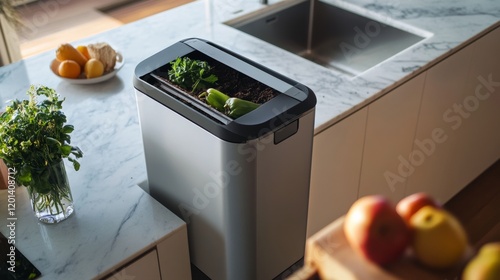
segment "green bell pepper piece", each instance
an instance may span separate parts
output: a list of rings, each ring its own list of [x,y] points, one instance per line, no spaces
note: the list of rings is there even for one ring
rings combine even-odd
[[[227,95],[215,89],[211,88],[210,87],[207,91],[202,93],[199,97],[201,98],[205,98],[206,102],[212,107],[221,112],[224,112],[224,105],[229,98]]]
[[[253,102],[233,97],[227,99],[224,106],[226,115],[227,115],[232,118],[237,118],[246,114],[258,108],[260,105]]]

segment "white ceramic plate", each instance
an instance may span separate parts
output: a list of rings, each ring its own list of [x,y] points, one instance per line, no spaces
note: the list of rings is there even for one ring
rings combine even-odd
[[[120,52],[117,52],[117,58],[114,70],[102,76],[94,78],[88,79],[84,78],[80,78],[74,79],[62,77],[52,70],[53,73],[61,79],[68,82],[68,83],[77,84],[93,84],[102,82],[110,79],[115,76],[118,71],[120,70],[124,63],[124,59]]]

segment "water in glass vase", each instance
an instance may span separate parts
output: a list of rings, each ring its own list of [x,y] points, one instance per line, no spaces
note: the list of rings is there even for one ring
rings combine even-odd
[[[51,224],[61,222],[70,216],[74,211],[73,200],[63,160],[60,161],[60,162],[39,170],[41,172],[33,176],[32,186],[28,187],[28,191],[30,195],[31,205],[36,216],[41,222]]]

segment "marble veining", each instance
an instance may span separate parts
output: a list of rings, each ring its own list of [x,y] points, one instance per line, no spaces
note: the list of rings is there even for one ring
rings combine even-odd
[[[235,0],[200,0],[73,43],[75,44],[106,41],[123,54],[125,62],[117,76],[107,82],[91,85],[74,85],[62,81],[50,71],[49,65],[54,56],[54,50],[0,68],[0,101],[5,102],[14,98],[26,98],[25,93],[30,84],[41,84],[54,88],[66,99],[63,106],[69,122],[76,127],[71,141],[83,150],[82,168],[77,173],[68,167],[68,175],[75,198],[76,216],[56,226],[40,225],[27,218],[18,221],[19,249],[51,276],[46,279],[70,279],[62,276],[69,272],[84,276],[103,272],[124,256],[131,256],[141,247],[150,246],[159,233],[174,229],[182,222],[173,216],[165,215],[158,205],[146,196],[140,194],[137,186],[147,180],[140,128],[132,79],[135,67],[142,60],[180,40],[191,37],[198,37],[214,42],[306,85],[314,91],[318,100],[315,117],[315,133],[318,133],[358,110],[468,42],[487,31],[499,26],[500,2],[496,0],[427,0],[415,1],[393,0],[322,0],[329,3],[423,36],[424,40],[354,77],[323,67],[229,27],[223,22],[264,7],[257,1]],[[25,192],[20,189],[18,195],[19,215],[30,216]],[[5,210],[0,213],[0,231],[5,231]],[[1,195],[1,206],[5,205],[5,196]],[[282,0],[270,0],[271,5]]]
[[[16,188],[16,246],[42,273],[42,279],[93,279],[98,276],[103,276],[112,269],[124,264],[149,248],[153,247],[164,239],[186,224],[152,198],[137,185],[125,187],[119,186],[106,187],[102,185],[92,191],[87,191],[72,183],[72,191],[75,202],[75,213],[71,217],[57,225],[45,225],[37,222],[29,205],[29,198],[24,187]],[[0,204],[3,208],[7,203],[6,191],[0,191]],[[1,210],[0,217],[3,225],[7,219],[6,211]],[[4,235],[8,235],[5,224],[0,230]]]
[[[439,18],[461,16],[484,15],[489,15],[495,17],[500,17],[500,8],[497,7],[490,10],[484,10],[479,2],[477,6],[475,3],[464,3],[457,2],[451,8],[445,1],[443,6],[439,6],[439,3],[432,3],[435,9],[430,9],[426,7],[410,7],[403,9],[392,3],[388,3],[385,1],[381,3],[370,3],[363,6],[365,8],[369,10],[381,13],[396,19],[430,18],[435,17]]]

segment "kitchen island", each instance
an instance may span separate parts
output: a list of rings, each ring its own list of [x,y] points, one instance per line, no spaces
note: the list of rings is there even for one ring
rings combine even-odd
[[[227,26],[224,22],[264,7],[256,1],[197,1],[74,43],[107,42],[122,53],[126,63],[114,78],[102,83],[90,85],[75,85],[62,81],[50,71],[49,65],[54,56],[52,51],[0,68],[0,104],[14,98],[24,98],[30,84],[42,84],[53,88],[67,100],[63,105],[69,123],[75,126],[72,142],[84,151],[80,171],[68,171],[78,213],[78,202],[88,193],[106,190],[104,199],[110,199],[129,186],[139,185],[147,192],[146,169],[132,79],[135,66],[144,59],[180,40],[190,37],[199,37],[218,44],[310,87],[317,96],[308,234],[312,234],[345,212],[350,204],[361,195],[372,193],[385,193],[396,199],[407,193],[419,190],[433,192],[442,200],[446,200],[500,157],[499,145],[500,141],[499,106],[498,90],[469,117],[461,117],[461,128],[433,137],[433,129],[446,127],[420,116],[433,116],[442,121],[442,115],[456,104],[462,104],[474,90],[478,76],[490,82],[490,87],[498,86],[493,81],[500,81],[498,46],[499,38],[500,3],[491,0],[469,1],[426,1],[328,0],[327,2],[395,26],[427,34],[425,39],[356,76],[350,75],[326,68]],[[454,84],[458,90],[469,87],[460,84],[468,75],[473,75],[472,92],[465,93],[456,100],[446,100],[431,93],[450,91],[437,86],[441,84]],[[37,265],[37,255],[28,253],[33,249],[22,240],[33,239],[40,240],[39,232],[26,232],[18,231],[18,248]],[[440,149],[417,150],[426,155],[425,162],[409,165],[419,143],[425,143],[429,137]],[[475,74],[475,60],[498,65],[488,68],[485,73]],[[496,54],[476,59],[476,55],[487,52],[482,49],[496,48]],[[445,100],[441,107],[435,108],[435,115],[427,105],[441,100]],[[385,170],[394,175],[394,184],[388,184]],[[456,165],[462,162],[472,164],[475,168],[467,173],[469,166]],[[20,196],[17,204],[28,203],[26,196]],[[6,220],[2,218],[0,231],[4,233]],[[435,68],[444,62],[452,62],[442,69]],[[407,168],[407,173],[398,172],[399,165]],[[463,173],[468,175],[459,181],[454,180]],[[463,75],[453,73],[463,67]],[[98,215],[116,215],[112,211]],[[426,90],[435,84],[437,90]],[[470,139],[470,135],[477,136],[480,140]],[[432,178],[433,182],[425,182],[425,178]],[[474,147],[465,152],[463,147]],[[270,5],[282,1],[269,1]],[[476,116],[484,118],[473,121]]]

